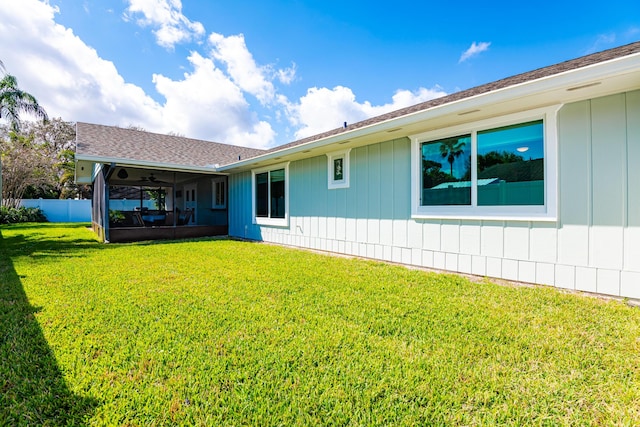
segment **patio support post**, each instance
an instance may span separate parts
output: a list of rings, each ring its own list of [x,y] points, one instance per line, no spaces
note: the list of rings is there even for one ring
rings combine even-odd
[[[172,218],[173,216],[173,227],[175,228],[177,225],[177,218],[176,189],[176,172],[173,172],[173,185],[172,190],[173,194],[172,198],[173,204],[173,213]]]
[[[103,198],[104,196],[103,204],[104,208],[102,213],[103,215],[104,239],[107,244],[110,240],[109,219],[109,202],[110,198],[109,183],[110,178],[115,170],[115,163],[111,163],[110,165],[103,167],[104,185]]]

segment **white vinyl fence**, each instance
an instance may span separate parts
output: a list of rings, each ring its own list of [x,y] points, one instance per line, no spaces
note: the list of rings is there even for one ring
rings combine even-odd
[[[25,207],[33,207],[41,209],[49,222],[91,222],[91,200],[87,200],[65,199],[61,200],[57,199],[23,199],[21,205]],[[109,202],[111,210],[120,210],[131,211],[140,206],[140,200],[112,199]],[[143,206],[153,209],[155,205],[153,200],[143,200]]]
[[[49,222],[91,222],[91,200],[59,199],[23,199],[21,205],[25,207],[32,207],[41,209]]]

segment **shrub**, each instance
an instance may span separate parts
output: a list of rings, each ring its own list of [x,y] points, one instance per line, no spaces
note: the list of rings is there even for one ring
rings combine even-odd
[[[29,222],[47,222],[47,219],[41,209],[38,208],[26,207],[13,208],[4,206],[0,206],[0,224],[5,224]]]

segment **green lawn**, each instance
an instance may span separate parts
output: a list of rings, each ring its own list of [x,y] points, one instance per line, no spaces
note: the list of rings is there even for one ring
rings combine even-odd
[[[263,244],[219,240],[103,245],[83,225],[3,225],[0,243],[0,425],[497,425],[640,425],[640,310],[618,302],[562,293],[552,289],[502,286],[487,282],[473,283],[459,276],[434,274],[381,263],[328,256]]]

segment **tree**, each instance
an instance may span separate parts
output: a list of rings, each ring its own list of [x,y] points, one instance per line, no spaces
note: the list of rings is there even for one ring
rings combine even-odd
[[[0,60],[0,70],[3,76],[0,80],[0,120],[4,119],[8,121],[13,132],[17,134],[20,129],[20,113],[27,113],[47,121],[47,113],[38,103],[34,96],[19,89],[17,80],[14,76],[7,74],[3,63]],[[2,170],[7,168],[2,161],[5,156],[3,151],[2,159],[0,159],[0,186],[3,198],[0,204],[5,204],[4,198],[6,181],[3,179],[7,172]],[[11,204],[17,203],[11,197],[8,203]],[[7,161],[18,160],[8,156]],[[14,154],[18,154],[22,150],[18,149]],[[20,148],[20,144],[15,145]]]
[[[517,154],[511,152],[505,151],[500,152],[496,151],[490,151],[483,155],[478,154],[478,172],[482,172],[484,170],[497,164],[502,164],[520,162],[524,161],[523,157]]]
[[[424,189],[429,189],[442,183],[452,181],[452,177],[441,170],[442,164],[438,162],[431,160],[423,158],[422,161],[422,183]]]
[[[74,159],[75,145],[75,127],[73,123],[67,122],[59,118],[55,118],[46,122],[31,122],[23,126],[21,131],[17,133],[8,127],[0,127],[0,152],[4,166],[3,174],[5,182],[3,189],[3,197],[6,205],[19,205],[21,198],[62,198],[87,197],[91,194],[89,187],[75,184],[75,163]]]
[[[442,158],[446,158],[450,166],[450,174],[453,178],[453,164],[456,158],[460,156],[464,153],[464,148],[466,143],[456,138],[451,139],[443,140],[439,147]]]
[[[39,187],[30,187],[24,197],[29,198],[70,198],[80,195],[82,188],[74,184],[75,174],[75,127],[73,123],[64,121],[60,118],[55,118],[46,122],[40,122],[30,123],[23,133],[30,136],[38,147],[49,155],[54,160],[55,176],[51,182]]]
[[[31,137],[19,134],[12,130],[4,131],[5,135],[0,140],[0,151],[2,167],[2,205],[14,208],[18,208],[25,192],[31,186],[40,186],[48,183],[55,179],[55,173],[54,162],[47,152],[36,145]]]
[[[18,88],[17,80],[13,75],[5,74],[0,81],[0,119],[4,119],[9,122],[13,131],[18,132],[21,124],[20,117],[20,113],[26,113],[47,121],[47,113],[38,103],[34,96]]]

